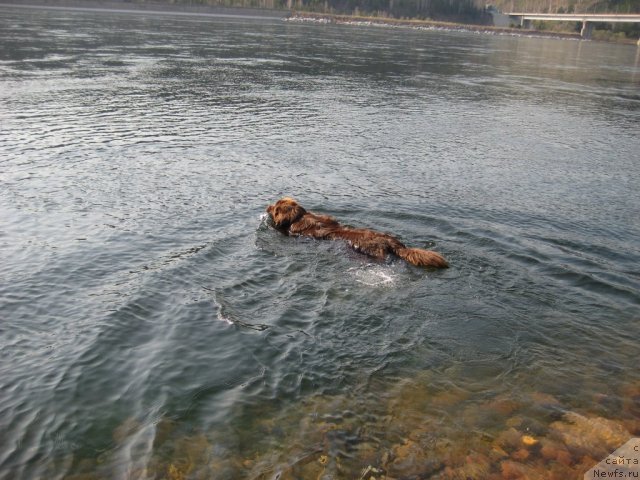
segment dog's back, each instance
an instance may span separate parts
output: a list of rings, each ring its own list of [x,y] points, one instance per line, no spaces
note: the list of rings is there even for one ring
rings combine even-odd
[[[267,208],[276,228],[288,235],[301,236],[307,236],[320,239],[343,240],[357,251],[379,259],[384,259],[387,254],[393,254],[414,265],[426,267],[447,268],[449,264],[441,255],[433,251],[416,248],[408,248],[399,240],[393,236],[369,229],[353,228],[342,226],[332,217],[308,212],[293,199],[286,197]]]

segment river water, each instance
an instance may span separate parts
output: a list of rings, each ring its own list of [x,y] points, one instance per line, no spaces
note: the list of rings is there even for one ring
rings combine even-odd
[[[576,478],[629,437],[640,435],[640,198],[640,49],[590,42],[409,29],[305,24],[268,19],[38,10],[0,7],[0,479],[295,479],[444,478]],[[309,210],[332,214],[345,223],[392,232],[410,245],[437,249],[452,266],[443,271],[421,270],[394,259],[377,264],[337,243],[282,237],[265,221],[265,207],[284,195],[294,196]]]

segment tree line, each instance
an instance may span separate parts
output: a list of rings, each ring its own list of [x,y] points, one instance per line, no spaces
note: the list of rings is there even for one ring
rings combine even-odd
[[[129,3],[161,3],[190,6],[208,6],[276,9],[293,11],[310,12],[406,19],[425,19],[478,24],[492,24],[491,11],[541,13],[640,13],[640,0],[118,0]],[[611,34],[636,39],[640,34],[640,24],[602,25],[596,27]],[[572,30],[574,24],[562,25],[545,22],[535,25],[540,29],[555,29]],[[575,28],[579,31],[580,25],[576,24]]]
[[[518,11],[544,13],[640,13],[640,0],[163,0],[122,0],[133,3],[162,3],[201,6],[250,7],[256,8],[283,9],[341,14],[354,14],[403,18],[447,19],[451,18],[466,19],[481,19],[487,17],[487,9],[491,7],[503,11]]]

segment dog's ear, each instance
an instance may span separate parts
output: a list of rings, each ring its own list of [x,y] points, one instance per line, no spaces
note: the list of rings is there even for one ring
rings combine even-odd
[[[288,228],[293,223],[303,216],[306,212],[305,209],[295,202],[291,201],[283,201],[277,203],[270,213],[276,226],[279,228]]]

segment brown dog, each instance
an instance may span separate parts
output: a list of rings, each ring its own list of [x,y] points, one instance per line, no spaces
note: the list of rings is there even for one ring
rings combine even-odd
[[[387,254],[393,254],[414,265],[427,267],[448,268],[448,262],[439,254],[432,251],[416,248],[409,248],[393,236],[368,229],[353,228],[340,225],[335,219],[329,216],[316,214],[307,211],[294,200],[287,196],[268,206],[267,210],[276,228],[284,234],[296,236],[307,236],[319,239],[344,240],[357,251],[379,259],[384,259]]]

